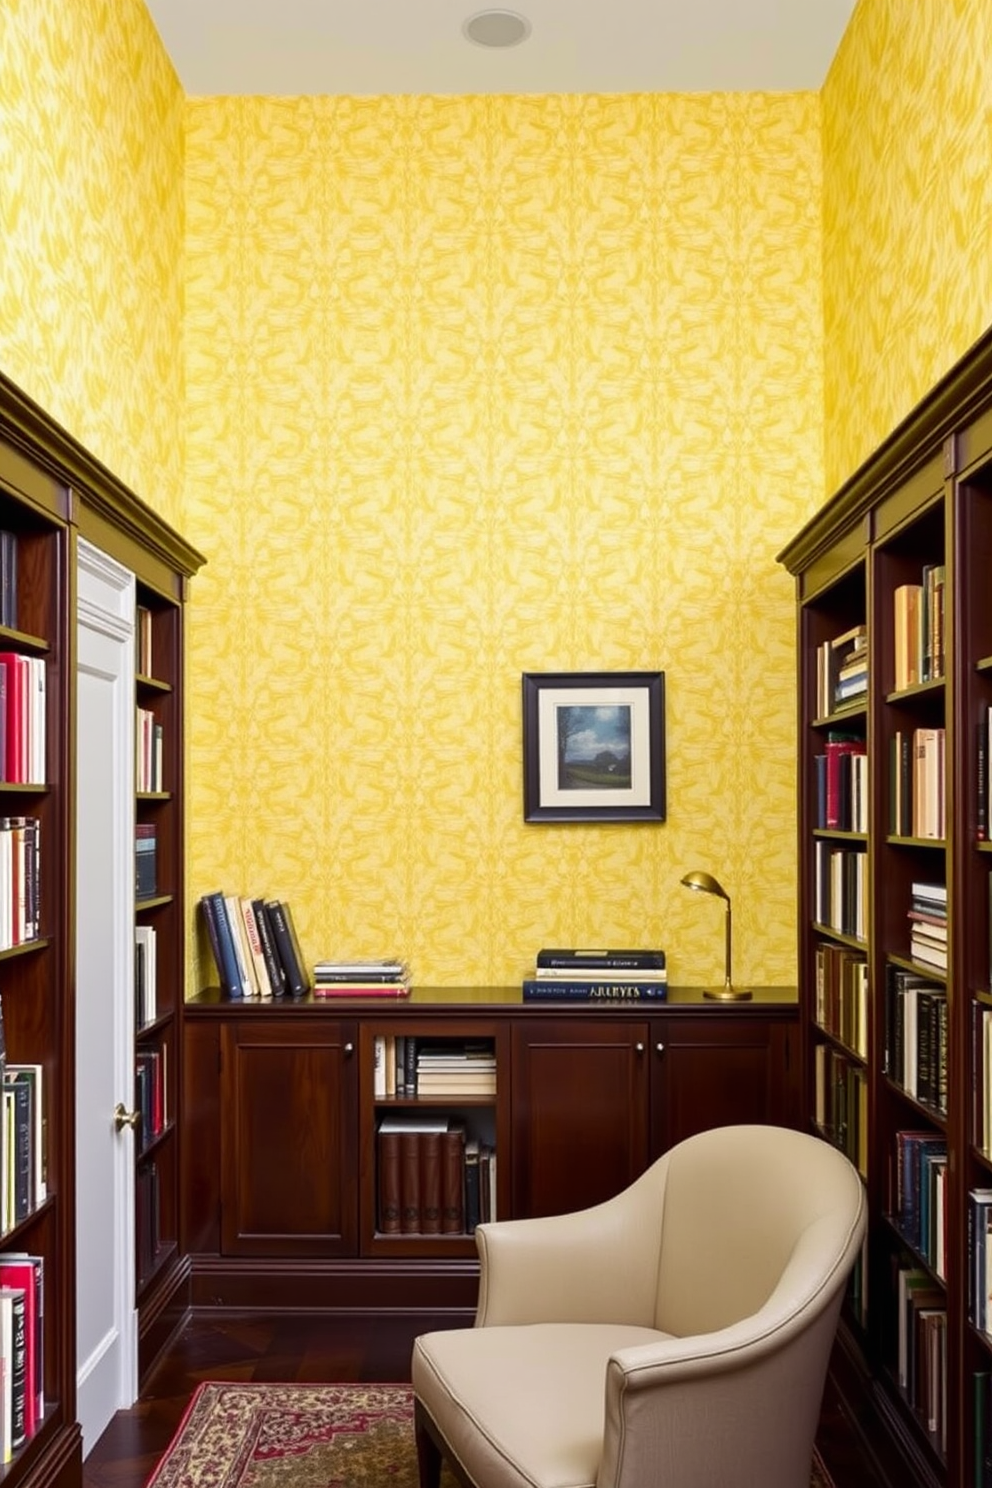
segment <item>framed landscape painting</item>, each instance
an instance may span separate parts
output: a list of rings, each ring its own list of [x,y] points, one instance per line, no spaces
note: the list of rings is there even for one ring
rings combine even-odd
[[[616,672],[612,673],[523,673],[524,819],[529,822],[664,821],[665,815],[664,672]]]

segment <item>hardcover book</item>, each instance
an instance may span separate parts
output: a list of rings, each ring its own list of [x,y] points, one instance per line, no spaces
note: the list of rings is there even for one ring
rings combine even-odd
[[[655,983],[638,980],[601,980],[593,978],[569,980],[535,978],[522,981],[522,1001],[621,1002],[647,1000],[664,1000],[667,995],[667,980],[660,978]]]

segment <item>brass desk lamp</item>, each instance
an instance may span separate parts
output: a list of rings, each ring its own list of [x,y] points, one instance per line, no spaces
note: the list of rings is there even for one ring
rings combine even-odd
[[[732,977],[732,918],[730,897],[715,877],[705,871],[693,871],[686,874],[681,880],[681,884],[692,890],[714,895],[724,900],[726,905],[725,932],[725,984],[719,988],[705,989],[704,997],[719,1000],[748,1000],[753,996],[750,990],[734,988]]]

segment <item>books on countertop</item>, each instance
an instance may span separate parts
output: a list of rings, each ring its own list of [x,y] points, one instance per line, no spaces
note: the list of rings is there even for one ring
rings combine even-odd
[[[411,982],[409,967],[406,962],[395,958],[323,960],[315,963],[313,970],[313,991],[315,997],[367,997],[371,996],[402,997],[409,995]]]
[[[534,977],[524,978],[522,991],[523,1001],[600,1001],[611,1002],[664,999],[667,993],[667,972],[665,951],[659,948],[579,949],[543,949],[538,952]]]
[[[275,998],[287,996],[300,997],[308,990],[304,960],[288,904],[282,901],[214,893],[201,896],[201,912],[217,968],[222,991],[232,998]]]

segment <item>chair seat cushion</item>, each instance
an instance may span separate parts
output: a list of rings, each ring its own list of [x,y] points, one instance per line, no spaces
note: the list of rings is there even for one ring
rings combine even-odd
[[[475,1483],[490,1488],[593,1488],[603,1446],[606,1366],[610,1355],[618,1349],[662,1340],[670,1336],[652,1329],[620,1324],[538,1324],[453,1330],[422,1335],[416,1341],[412,1363],[413,1389],[465,1471]]]

